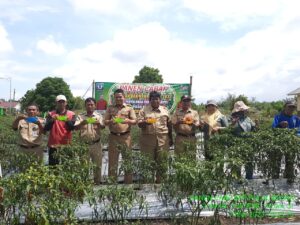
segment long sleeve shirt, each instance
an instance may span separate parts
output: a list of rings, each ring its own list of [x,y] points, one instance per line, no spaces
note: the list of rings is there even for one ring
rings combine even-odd
[[[275,128],[282,128],[280,124],[280,123],[284,121],[288,122],[288,128],[291,129],[295,128],[299,128],[300,124],[300,118],[295,115],[289,116],[285,115],[283,112],[275,116],[273,122],[272,127]]]

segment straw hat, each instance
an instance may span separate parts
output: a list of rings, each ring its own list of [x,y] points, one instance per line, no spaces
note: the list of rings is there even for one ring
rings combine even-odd
[[[232,113],[234,113],[242,111],[248,110],[250,107],[246,105],[243,101],[237,101],[234,105],[234,107],[232,111]]]

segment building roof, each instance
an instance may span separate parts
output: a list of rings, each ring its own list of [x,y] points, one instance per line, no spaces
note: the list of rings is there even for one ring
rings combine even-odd
[[[10,104],[10,102],[1,102],[0,100],[0,108],[11,108],[9,107],[14,108],[19,104],[19,102],[13,102],[13,100]]]
[[[300,94],[300,88],[297,88],[297,89],[287,94],[290,95],[296,95]]]

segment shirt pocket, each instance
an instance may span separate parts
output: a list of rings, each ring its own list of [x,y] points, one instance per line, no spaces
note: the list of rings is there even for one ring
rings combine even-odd
[[[36,126],[33,126],[32,129],[32,136],[34,137],[38,137],[39,135],[39,128],[36,124]]]
[[[164,115],[160,117],[159,120],[161,126],[166,126],[168,121],[168,117]]]
[[[27,126],[29,125],[23,124],[22,125],[21,124],[19,128],[21,132],[25,132],[28,131],[29,127]]]
[[[129,111],[122,111],[120,114],[122,118],[129,118]]]

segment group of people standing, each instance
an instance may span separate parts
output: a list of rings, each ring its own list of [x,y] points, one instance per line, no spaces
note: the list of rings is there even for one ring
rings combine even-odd
[[[64,145],[71,144],[72,132],[77,130],[79,134],[80,139],[89,146],[89,154],[92,161],[95,165],[94,170],[94,180],[95,184],[100,184],[102,175],[101,171],[102,159],[101,130],[107,126],[109,130],[108,141],[108,175],[114,179],[117,179],[118,163],[119,155],[123,150],[127,151],[131,151],[131,126],[137,125],[141,131],[139,139],[141,152],[159,165],[165,160],[168,153],[169,147],[173,145],[173,139],[172,134],[174,129],[176,134],[175,141],[175,155],[185,154],[187,144],[196,144],[196,133],[199,129],[204,132],[205,153],[204,153],[206,160],[212,160],[213,156],[210,154],[207,142],[211,136],[216,134],[221,130],[229,126],[227,118],[219,111],[218,104],[213,100],[208,100],[205,106],[206,110],[203,116],[199,116],[198,112],[191,108],[191,104],[192,98],[186,94],[181,97],[181,107],[177,109],[171,117],[167,108],[161,104],[161,96],[159,92],[153,91],[149,93],[149,104],[144,106],[137,115],[132,106],[125,103],[125,92],[121,89],[114,90],[114,104],[108,106],[104,115],[98,114],[96,110],[96,100],[93,98],[86,98],[85,103],[86,111],[76,116],[75,113],[67,109],[67,99],[63,94],[56,97],[56,109],[50,112],[45,119],[38,117],[39,111],[38,106],[34,104],[28,105],[26,109],[27,115],[19,115],[13,123],[13,128],[19,131],[19,140],[18,144],[22,152],[35,154],[41,163],[43,155],[42,135],[49,131],[48,145],[47,143],[49,155],[49,165],[53,166],[60,163],[55,154]],[[257,125],[246,115],[249,108],[243,101],[237,101],[233,106],[231,123],[235,134],[238,135],[242,132],[248,132],[254,130]],[[285,114],[275,121],[278,121],[274,127],[291,127],[289,115]],[[164,168],[158,168],[156,172],[156,182],[160,183],[164,173]],[[131,172],[125,170],[124,183],[128,184],[132,183],[132,176]],[[246,174],[248,179],[251,179],[253,174],[253,168],[247,168],[246,164]],[[287,120],[288,126],[283,122]],[[297,121],[299,127],[299,119]]]

